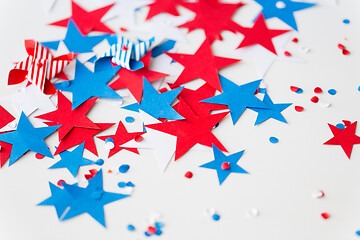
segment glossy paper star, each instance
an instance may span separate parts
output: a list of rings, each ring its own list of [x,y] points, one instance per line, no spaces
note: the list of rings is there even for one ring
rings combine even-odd
[[[43,139],[47,137],[57,130],[61,126],[55,126],[38,128],[34,128],[24,113],[22,113],[16,130],[11,132],[7,132],[0,135],[0,141],[8,143],[13,145],[10,157],[9,164],[10,166],[14,163],[24,154],[29,151],[33,151],[40,154],[48,157],[53,158],[52,154]]]
[[[286,119],[285,119],[281,113],[281,112],[287,108],[291,105],[291,103],[285,104],[274,104],[267,93],[265,93],[263,101],[268,107],[268,109],[260,108],[249,108],[252,110],[258,113],[257,119],[256,120],[255,125],[257,125],[271,118],[275,119],[281,122],[287,123]]]
[[[130,151],[134,153],[139,154],[137,148],[132,148],[122,147],[120,146],[134,139],[138,136],[140,136],[145,133],[143,132],[133,132],[129,133],[126,129],[122,122],[120,121],[117,129],[115,135],[109,135],[96,137],[104,141],[108,138],[111,138],[114,142],[114,148],[110,150],[108,157],[109,158],[118,152],[124,149]]]
[[[256,20],[253,26],[254,27],[248,28],[242,27],[238,27],[239,32],[244,35],[244,38],[238,47],[239,48],[250,46],[257,44],[261,45],[261,46],[275,54],[277,54],[273,43],[271,39],[275,37],[290,31],[291,30],[280,30],[268,29],[265,22],[264,15],[260,14],[258,18]]]
[[[337,128],[337,127],[330,124],[328,124],[332,133],[335,136],[323,144],[325,145],[340,145],[349,159],[350,159],[352,151],[353,145],[356,144],[360,144],[360,137],[355,134],[356,131],[357,121],[350,124],[343,129]]]
[[[308,8],[317,5],[314,3],[310,3],[297,1],[287,0],[255,0],[256,2],[262,6],[262,15],[263,13],[265,19],[267,19],[275,17],[279,19],[287,24],[292,28],[297,31],[298,30],[296,20],[295,22],[294,12]]]
[[[148,81],[144,77],[143,84],[144,88],[143,95],[143,99],[140,104],[136,103],[123,107],[125,109],[133,111],[139,111],[139,109],[147,113],[157,119],[160,118],[172,120],[178,120],[184,118],[171,107],[172,102],[173,102],[182,89],[182,87],[169,91],[159,94]]]
[[[142,98],[143,90],[143,78],[146,78],[150,82],[158,80],[168,76],[168,74],[166,74],[150,70],[149,71],[149,67],[151,56],[151,52],[147,53],[141,61],[144,65],[144,67],[138,70],[134,71],[129,70],[125,68],[121,68],[118,72],[119,78],[109,85],[113,89],[115,90],[123,88],[127,88],[131,93],[139,104]]]
[[[81,166],[89,165],[94,164],[94,161],[84,158],[83,155],[85,145],[85,141],[71,152],[69,151],[65,151],[59,154],[61,158],[61,160],[56,163],[49,168],[50,169],[63,168],[67,168],[71,174],[72,174],[75,178],[77,174],[80,167]]]
[[[95,66],[95,72],[90,71],[89,69],[77,60],[76,64],[75,77],[73,81],[55,84],[55,87],[60,90],[72,92],[73,96],[73,110],[79,106],[87,100],[93,97],[114,98],[121,98],[114,90],[110,88],[107,84],[112,78],[120,68],[119,66],[113,68],[110,61],[103,61],[96,63],[101,65],[101,71],[99,70],[100,66]]]
[[[149,10],[146,20],[148,20],[157,15],[161,13],[167,13],[174,16],[179,16],[179,13],[177,9],[177,6],[182,5],[184,2],[184,0],[153,0],[155,1],[151,4],[149,4]]]
[[[58,130],[59,136],[59,140],[65,137],[66,134],[70,132],[73,127],[79,127],[86,128],[99,129],[99,127],[94,123],[85,115],[90,109],[98,98],[93,98],[88,100],[75,109],[72,109],[72,103],[60,92],[58,92],[58,110],[41,115],[37,116],[37,118],[54,122],[62,126]]]
[[[223,90],[223,93],[205,100],[201,101],[202,102],[207,103],[227,105],[229,108],[233,124],[234,126],[246,108],[254,107],[252,108],[259,108],[270,109],[267,105],[255,96],[254,95],[261,81],[261,80],[254,81],[240,86],[237,85],[231,81],[220,75],[220,79]]]
[[[68,18],[49,24],[50,25],[63,27],[67,27],[71,18],[74,21],[83,35],[86,35],[92,31],[96,31],[108,33],[115,33],[113,31],[101,22],[102,17],[105,15],[114,4],[109,5],[89,12],[84,9],[77,4],[72,0],[72,17]]]
[[[217,90],[222,91],[221,87],[218,74],[218,69],[223,68],[230,65],[240,61],[241,60],[220,57],[214,56],[212,53],[211,47],[208,41],[205,40],[199,48],[196,53],[192,55],[188,54],[170,53],[165,53],[175,60],[186,68],[183,71],[174,83],[174,86],[178,86],[185,83],[189,82],[195,79],[200,78],[208,84]]]
[[[200,166],[200,167],[217,170],[217,176],[218,174],[219,184],[221,185],[231,173],[243,173],[248,174],[248,172],[246,171],[238,165],[237,164],[244,152],[244,150],[227,156],[220,151],[215,145],[213,145],[213,149],[215,160]],[[225,168],[222,166],[226,165],[227,167]]]
[[[196,17],[192,20],[186,23],[179,26],[179,27],[188,28],[190,32],[199,28],[204,30],[206,37],[210,44],[217,40],[222,40],[221,32],[226,30],[235,33],[237,28],[238,24],[233,21],[232,17],[237,10],[239,8],[245,4],[241,3],[232,4],[226,3],[222,3],[217,0],[201,0],[189,3],[184,3],[183,6],[187,8],[196,13]]]

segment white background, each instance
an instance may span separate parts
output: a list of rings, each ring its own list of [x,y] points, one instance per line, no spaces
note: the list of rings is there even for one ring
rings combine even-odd
[[[56,182],[60,178],[70,182],[75,180],[66,169],[51,170],[47,168],[59,160],[59,156],[37,160],[31,151],[9,168],[7,164],[0,170],[0,239],[8,240],[33,239],[39,240],[76,239],[145,239],[146,220],[155,212],[163,214],[164,234],[157,239],[179,240],[183,239],[232,240],[264,240],[335,240],[356,239],[355,233],[360,227],[360,146],[355,144],[350,161],[339,146],[323,146],[323,142],[333,137],[327,123],[336,124],[343,120],[360,121],[360,94],[357,89],[359,85],[360,2],[356,0],[339,0],[339,6],[332,6],[331,1],[321,0],[318,6],[295,14],[300,31],[296,35],[300,40],[299,44],[289,43],[288,50],[306,60],[305,64],[297,63],[276,62],[264,79],[271,97],[275,103],[295,103],[282,113],[288,121],[288,126],[272,119],[254,128],[256,113],[247,110],[234,127],[229,116],[224,119],[214,133],[231,153],[246,149],[245,153],[238,163],[251,174],[231,174],[220,188],[215,171],[197,167],[213,159],[212,151],[190,151],[176,162],[172,162],[165,173],[160,172],[154,155],[151,150],[140,150],[140,156],[124,150],[107,160],[103,142],[96,140],[100,157],[106,160],[105,169],[116,169],[123,163],[129,163],[132,167],[126,175],[106,174],[104,178],[105,191],[118,191],[117,182],[131,180],[136,186],[133,196],[105,206],[106,229],[86,214],[59,223],[54,207],[39,207],[35,205],[50,196],[48,181]],[[65,18],[70,14],[69,1],[59,0],[51,14],[44,13],[41,0],[1,0],[0,5],[0,55],[0,96],[5,96],[15,91],[19,86],[7,87],[7,74],[13,63],[25,57],[23,40],[31,38],[43,41],[62,39],[66,29],[48,26],[47,23]],[[117,122],[129,113],[101,99],[88,115],[95,122]],[[249,59],[220,72],[240,85],[257,79],[256,64]],[[213,47],[216,54],[228,57],[243,37],[229,33],[223,33],[224,41],[215,43]],[[200,30],[188,35],[189,43],[178,45],[179,51],[193,53],[203,41],[203,35]],[[238,11],[234,18],[250,26],[250,19],[259,8],[252,3]],[[315,86],[320,86],[325,92],[319,95],[321,100],[332,103],[328,109],[310,102]],[[203,213],[208,208],[213,208],[220,214],[221,220],[217,223]],[[343,56],[337,47],[337,43],[344,43],[351,52],[350,56]],[[57,135],[55,134],[46,140],[52,152],[57,144]],[[325,199],[312,199],[311,194],[321,188],[325,193]],[[289,88],[292,84],[303,88],[304,94],[293,94]],[[283,23],[271,20],[268,24],[270,28],[287,28]],[[255,218],[246,215],[251,208],[257,208],[261,214]],[[17,116],[10,102],[0,101],[1,105]],[[189,169],[195,174],[192,180],[186,179],[183,175]],[[137,228],[135,233],[128,232],[125,227],[131,223]],[[294,109],[295,104],[305,107],[304,113],[297,113]],[[279,137],[279,143],[274,145],[268,141],[270,136]],[[97,5],[87,1],[79,1],[93,10]],[[331,87],[339,92],[333,97],[326,93]],[[326,211],[332,216],[326,221],[319,215]],[[310,47],[311,51],[306,54],[300,51],[300,46]],[[139,14],[139,19],[143,19],[148,9],[144,8]],[[117,127],[113,127],[101,135],[113,134]],[[108,23],[116,29],[120,22],[115,20]],[[342,23],[342,18],[349,18],[351,22],[348,26]],[[95,156],[86,151],[85,157],[96,160]],[[79,174],[84,174],[88,168],[84,167]]]

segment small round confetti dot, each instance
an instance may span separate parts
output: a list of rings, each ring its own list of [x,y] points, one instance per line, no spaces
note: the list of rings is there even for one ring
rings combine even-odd
[[[212,215],[212,219],[215,221],[219,221],[220,219],[220,215],[216,213]]]
[[[303,89],[299,88],[295,93],[299,94],[303,93]]]
[[[322,93],[323,91],[320,87],[316,87],[314,90],[314,93]]]
[[[283,1],[277,1],[276,3],[276,7],[279,9],[283,9],[287,6],[286,5]]]
[[[314,198],[321,198],[325,196],[324,192],[320,190],[317,191],[312,194],[313,199]]]
[[[354,233],[358,236],[360,236],[360,230],[359,230]]]
[[[292,42],[297,43],[299,41],[298,38],[294,38],[293,37]]]
[[[296,92],[301,88],[294,86],[290,86],[290,90],[294,92]]]
[[[286,57],[290,57],[292,54],[290,52],[286,51],[285,50],[284,54]]]
[[[125,32],[127,31],[127,29],[123,27],[122,28],[121,26],[120,31]]]
[[[126,164],[124,164],[119,167],[119,172],[122,173],[127,173],[130,168],[130,166]]]
[[[342,52],[343,55],[349,55],[350,53],[350,51],[346,49],[343,49]]]
[[[312,97],[310,100],[312,101],[310,102],[316,103],[320,100],[319,99],[317,96]]]
[[[295,110],[298,112],[302,112],[304,109],[304,107],[300,106],[295,106]]]
[[[189,179],[191,179],[193,177],[193,173],[191,171],[187,171],[189,172],[186,172],[184,176]]]
[[[349,24],[350,22],[350,20],[348,19],[343,19],[343,23],[345,24]]]
[[[253,208],[249,211],[249,215],[253,217],[257,217],[259,214],[259,213],[258,209],[254,208]]]
[[[135,119],[133,117],[129,116],[128,115],[125,119],[126,122],[129,123],[133,123]]]
[[[278,141],[278,138],[274,137],[270,137],[269,140],[270,142],[274,144],[277,143],[278,143],[279,139]]]
[[[140,135],[136,135],[138,136],[135,136],[134,140],[137,142],[141,142],[144,138]]]
[[[164,88],[159,89],[159,92],[162,93],[169,91],[167,90],[168,89],[164,87]]]
[[[338,44],[338,48],[342,50],[346,48],[345,47],[343,44]]]
[[[324,219],[328,219],[330,216],[330,214],[326,212],[322,212],[324,213],[321,213],[321,215]]]
[[[127,227],[128,231],[132,232],[135,231],[135,227],[133,225],[129,224]]]
[[[97,165],[102,166],[104,164],[104,160],[103,159],[99,159],[94,163]]]
[[[329,89],[328,92],[330,95],[334,95],[338,92],[334,89]]]
[[[61,184],[66,182],[65,181],[61,179],[57,182],[57,186],[61,186],[60,187],[63,185]]]
[[[149,226],[147,230],[148,233],[150,234],[154,234],[158,231],[157,230],[155,227],[151,226]]]
[[[114,148],[115,147],[114,140],[111,138],[106,138],[105,141],[105,148],[110,150]]]
[[[232,167],[230,167],[230,163],[228,162],[223,162],[221,166],[221,169],[224,170],[228,170]]]
[[[120,188],[125,188],[126,186],[126,182],[119,182],[118,185]]]
[[[36,159],[40,159],[39,160],[44,158],[45,156],[41,154],[37,153],[35,155]]]
[[[339,129],[344,129],[345,127],[345,125],[341,123],[340,123],[335,126]]]

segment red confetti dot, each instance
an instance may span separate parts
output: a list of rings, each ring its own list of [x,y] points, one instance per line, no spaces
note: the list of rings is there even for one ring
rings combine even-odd
[[[96,175],[98,171],[95,169],[90,169],[89,171],[91,175],[95,176]]]
[[[155,227],[151,226],[149,226],[147,230],[148,233],[150,234],[154,234],[158,231],[157,230]]]
[[[328,219],[330,216],[330,214],[326,212],[322,213],[321,212],[321,216],[325,219]]]
[[[293,38],[292,41],[293,42],[297,43],[299,41],[298,38]]]
[[[284,53],[285,56],[290,57],[292,54],[290,52],[286,51]]]
[[[164,87],[164,88],[159,89],[159,92],[162,93],[169,91],[167,90],[168,89]]]
[[[35,155],[36,159],[43,159],[45,156],[41,154],[37,153]]]
[[[120,31],[124,32],[128,30],[127,29],[123,27],[122,28],[121,26]]]
[[[341,44],[338,44],[338,48],[342,50],[345,49],[345,46]]]
[[[227,170],[230,169],[230,165],[229,162],[223,162],[221,166],[222,171],[223,170]]]
[[[141,142],[144,138],[140,135],[136,135],[138,136],[135,136],[134,140],[137,142]]]
[[[255,95],[259,93],[259,88],[257,88],[255,93],[253,94]]]
[[[57,182],[57,186],[61,187],[62,185],[62,183],[67,183],[63,180],[61,179]]]
[[[315,96],[310,99],[313,103],[317,103],[319,100],[320,99],[316,96]]]
[[[305,109],[301,106],[295,106],[295,110],[298,112],[301,112]]]
[[[291,86],[290,89],[291,91],[295,92],[299,90],[299,87],[293,86]]]
[[[186,172],[184,176],[187,178],[189,178],[189,179],[193,177],[193,173],[191,171],[187,171],[189,172]]]
[[[320,87],[316,87],[314,90],[314,93],[322,93],[323,91]]]
[[[343,55],[349,55],[350,53],[351,52],[346,49],[343,49],[342,52]]]
[[[127,51],[128,49],[128,47],[124,45],[122,46],[122,50]]]
[[[86,180],[88,180],[94,177],[93,176],[92,174],[85,174],[84,176]]]

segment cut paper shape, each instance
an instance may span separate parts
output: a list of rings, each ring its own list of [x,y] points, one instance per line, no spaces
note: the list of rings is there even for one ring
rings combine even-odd
[[[153,58],[155,58],[159,56],[165,52],[167,52],[174,48],[176,41],[172,40],[166,40],[166,41],[159,45],[153,48],[151,56]]]
[[[58,75],[62,73],[63,69],[72,61],[74,57],[74,53],[71,53],[54,58],[53,56],[47,48],[43,47],[40,43],[33,40],[25,40],[25,47],[28,54],[28,57],[22,61],[16,64],[14,68],[9,72],[8,81],[8,85],[13,85],[18,84],[27,80],[31,83],[39,88],[43,92],[46,94],[55,94],[56,92],[55,88],[50,81]]]
[[[202,165],[200,167],[204,168],[213,169],[217,171],[218,178],[220,186],[223,183],[231,173],[241,173],[248,174],[248,172],[246,171],[237,164],[244,152],[244,150],[227,156],[223,153],[214,145],[213,146],[213,151],[215,160],[212,161]],[[230,167],[227,169],[223,169],[222,166],[225,162]]]
[[[62,126],[58,130],[59,136],[59,140],[63,139],[74,127],[90,128],[95,129],[99,129],[99,127],[94,123],[85,115],[90,109],[93,105],[96,102],[97,98],[93,98],[86,101],[78,107],[72,110],[72,103],[60,92],[58,92],[58,109],[52,112],[51,112],[37,116],[35,117],[45,120],[53,122]]]
[[[184,118],[171,107],[172,102],[174,101],[176,97],[181,91],[183,87],[179,88],[159,94],[148,81],[144,77],[143,84],[144,89],[143,94],[143,98],[140,104],[136,103],[123,107],[125,109],[138,112],[140,109],[145,112],[157,119],[160,118],[172,120],[178,120]]]
[[[324,143],[324,145],[340,145],[347,156],[350,159],[352,151],[353,145],[356,144],[360,144],[360,137],[355,134],[356,131],[357,121],[356,121],[348,125],[345,124],[346,127],[344,129],[340,129],[333,125],[329,124],[328,125],[334,137]]]
[[[12,148],[12,144],[11,144],[4,142],[0,141],[0,148],[1,146],[0,153],[0,167],[4,167],[3,166],[9,158],[11,154]]]
[[[15,120],[15,118],[4,108],[0,105],[0,129],[4,127],[10,123],[11,122]]]
[[[287,123],[286,119],[285,119],[281,113],[281,112],[287,108],[291,105],[291,103],[283,104],[274,104],[267,93],[265,93],[263,101],[268,107],[268,109],[260,108],[251,108],[250,106],[250,109],[258,113],[257,119],[256,120],[255,125],[257,125],[271,118],[272,118],[281,122]]]
[[[234,126],[246,108],[257,108],[270,109],[267,105],[255,96],[254,95],[258,88],[262,80],[255,81],[245,84],[239,86],[234,83],[228,79],[220,75],[221,85],[223,89],[223,93],[202,101],[201,102],[207,103],[227,105],[229,107],[230,113],[232,120]]]
[[[108,86],[115,90],[123,88],[127,88],[131,93],[134,97],[139,104],[142,99],[143,91],[144,85],[143,87],[143,82],[144,82],[143,78],[146,78],[150,82],[154,82],[169,75],[162,73],[153,71],[149,69],[149,67],[151,56],[151,52],[150,52],[144,56],[144,57],[141,61],[144,65],[144,67],[140,69],[135,71],[131,71],[125,68],[121,68],[118,73],[119,78],[117,79]]]
[[[136,43],[126,38],[121,36],[117,36],[117,43],[110,46],[100,57],[100,59],[106,57],[111,57],[111,61],[116,64],[122,67],[132,71],[138,70],[144,67],[144,63],[140,61],[149,51],[154,41],[154,37],[149,40]]]
[[[132,140],[137,136],[141,136],[145,132],[128,132],[125,127],[121,121],[120,120],[115,134],[116,135],[109,135],[96,137],[104,141],[109,138],[113,139],[114,143],[114,148],[112,148],[109,152],[108,158],[109,158],[120,151],[124,149],[134,153],[139,154],[137,148],[130,148],[122,147],[120,146]]]
[[[157,15],[163,13],[167,13],[174,16],[178,16],[180,15],[177,9],[177,6],[179,6],[183,4],[184,2],[184,0],[153,0],[155,1],[147,6],[149,6],[149,10],[146,20],[148,20]]]
[[[72,147],[80,144],[84,142],[85,142],[85,149],[86,149],[91,152],[95,155],[98,156],[98,155],[95,143],[93,137],[99,133],[106,130],[107,129],[114,125],[114,123],[96,123],[96,125],[101,129],[76,128],[78,127],[73,128],[62,140],[56,150],[54,154],[55,155],[60,153]]]
[[[167,122],[157,124],[145,125],[146,128],[150,128],[156,130],[176,136],[177,138],[175,157],[175,160],[177,160],[182,156],[196,144],[198,143],[209,147],[213,144],[219,147],[222,151],[227,151],[225,148],[212,133],[211,131],[215,125],[223,119],[228,113],[228,112],[199,117],[198,117],[183,100],[182,103],[179,107],[179,114],[180,114],[186,117],[186,119]]]
[[[34,128],[24,113],[22,113],[20,117],[18,125],[15,131],[8,132],[0,134],[0,141],[8,143],[13,145],[11,153],[9,162],[9,166],[16,162],[19,158],[27,152],[32,151],[48,157],[53,158],[53,157],[44,140],[47,137],[57,130],[61,126],[55,126],[38,128]]]
[[[83,143],[80,145],[71,152],[69,151],[63,151],[63,152],[59,154],[61,158],[61,160],[56,163],[49,168],[50,169],[63,168],[67,168],[71,174],[72,174],[75,178],[77,174],[80,167],[81,166],[89,165],[94,164],[94,161],[84,158],[83,155],[85,144],[86,143]]]
[[[287,0],[255,0],[258,4],[262,6],[262,11],[260,12],[264,15],[264,19],[277,18],[284,22],[292,28],[297,31],[298,29],[296,21],[293,13],[316,5],[315,3],[310,3],[297,1]]]
[[[232,20],[232,16],[234,15],[238,8],[242,7],[245,4],[241,3],[232,4],[219,2],[218,0],[201,0],[194,2],[187,2],[182,5],[197,14],[194,19],[186,23],[179,26],[179,27],[184,28],[188,28],[189,32],[199,28],[204,30],[206,38],[211,45],[215,40],[222,40],[221,33],[226,30],[235,33],[237,28],[238,24]]]
[[[188,54],[170,53],[165,53],[169,56],[174,60],[185,67],[183,71],[174,83],[173,85],[176,86],[186,83],[195,79],[200,78],[217,90],[221,92],[221,87],[218,74],[218,69],[223,68],[230,65],[240,61],[241,60],[220,57],[214,56],[211,49],[209,42],[205,40],[196,52],[196,53],[192,55]]]
[[[92,31],[97,31],[107,33],[113,33],[115,32],[101,22],[101,18],[106,14],[113,5],[113,4],[94,10],[89,12],[84,9],[73,1],[72,2],[72,17],[68,18],[55,22],[48,24],[54,26],[67,27],[71,18],[74,21],[83,35],[86,35]]]
[[[268,29],[263,14],[260,14],[258,18],[256,20],[253,26],[254,27],[249,28],[238,26],[238,30],[243,36],[244,34],[244,38],[238,47],[239,48],[251,46],[257,44],[261,45],[263,47],[273,53],[277,55],[274,45],[272,41],[272,38],[281,35],[290,31],[291,30],[286,30]]]
[[[73,96],[73,110],[79,106],[87,100],[93,97],[111,98],[115,98],[122,99],[114,90],[110,88],[107,84],[113,77],[120,68],[119,66],[113,67],[110,61],[98,61],[95,67],[95,72],[90,71],[89,69],[77,60],[76,63],[75,77],[72,81],[55,84],[55,87],[60,90],[72,92]]]

